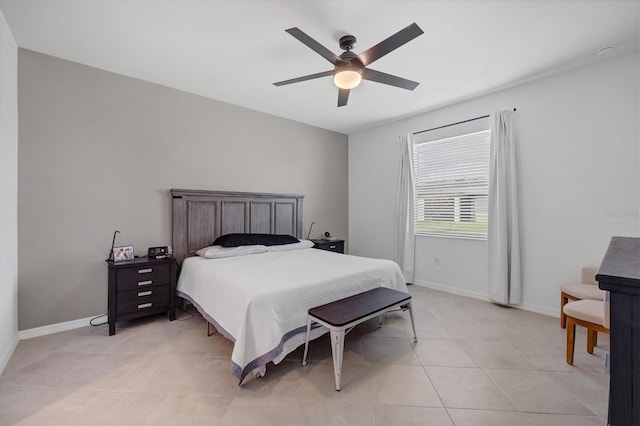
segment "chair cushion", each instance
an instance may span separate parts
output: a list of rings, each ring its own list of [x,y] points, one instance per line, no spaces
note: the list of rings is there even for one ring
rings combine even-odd
[[[560,286],[561,291],[578,299],[586,299],[597,300],[602,301],[604,297],[604,291],[599,289],[598,285],[584,284],[564,284]]]
[[[601,300],[581,300],[577,301],[573,301],[568,303],[564,306],[563,311],[566,315],[574,318],[604,326],[605,303]]]

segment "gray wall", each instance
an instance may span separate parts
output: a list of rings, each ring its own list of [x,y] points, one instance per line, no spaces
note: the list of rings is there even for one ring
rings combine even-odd
[[[18,243],[17,239],[18,171],[18,117],[17,94],[17,46],[2,12],[0,10],[0,374],[8,361],[17,343],[18,337],[18,266],[17,251]]]
[[[639,56],[635,53],[550,76],[393,123],[349,135],[349,237],[351,254],[394,259],[394,223],[399,163],[398,136],[491,113],[497,110],[517,107],[515,118],[524,303],[522,308],[551,315],[559,315],[559,284],[579,281],[581,266],[599,265],[612,235],[640,236],[640,153]],[[415,283],[476,298],[488,299],[487,241],[417,236],[416,241],[415,264]]]
[[[105,313],[107,308],[107,269],[105,263],[114,229],[120,230],[116,245],[134,245],[136,254],[145,254],[148,246],[171,244],[170,188],[296,193],[304,194],[304,228],[316,220],[312,236],[327,231],[341,237],[348,236],[348,148],[346,135],[336,133],[33,52],[19,49],[19,103],[20,125],[19,166],[19,329],[23,330]]]

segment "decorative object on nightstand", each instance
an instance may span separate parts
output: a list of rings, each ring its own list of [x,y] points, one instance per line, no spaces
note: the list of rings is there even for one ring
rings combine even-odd
[[[167,246],[161,246],[157,247],[149,247],[147,257],[150,258],[154,258],[158,259],[168,257],[169,255],[169,247]]]
[[[150,315],[168,312],[170,321],[175,320],[177,269],[175,259],[168,257],[158,259],[145,257],[119,262],[108,261],[108,313],[109,335],[115,335],[115,328],[117,320],[130,320]]]
[[[112,243],[108,258],[107,257],[106,261],[111,261],[115,258],[113,257],[114,251],[114,247],[115,245],[116,235],[121,232],[119,230],[115,230],[113,234]]]
[[[311,223],[309,230],[307,234],[307,239],[309,239],[314,224],[318,224],[315,221]]]
[[[134,259],[134,247],[131,245],[127,246],[113,247],[113,262],[117,263],[120,262]]]
[[[314,244],[313,248],[340,253],[344,254],[344,240],[335,238],[336,237],[331,237],[327,239],[313,239],[311,240]]]

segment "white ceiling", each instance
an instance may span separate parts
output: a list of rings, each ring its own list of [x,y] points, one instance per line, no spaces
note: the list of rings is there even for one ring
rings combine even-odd
[[[19,46],[28,49],[346,134],[381,123],[412,115],[547,74],[602,59],[594,55],[595,50],[607,45],[617,46],[610,56],[639,50],[640,0],[580,0],[362,1],[298,1],[274,0],[234,1],[32,0],[0,0],[0,7]],[[414,92],[366,81],[352,91],[347,106],[336,108],[337,90],[330,77],[279,87],[273,86],[273,82],[333,69],[330,63],[283,30],[296,26],[337,54],[341,53],[337,40],[344,34],[354,34],[359,41],[353,51],[360,53],[408,25],[415,21],[426,33],[372,64],[371,68],[420,82]]]

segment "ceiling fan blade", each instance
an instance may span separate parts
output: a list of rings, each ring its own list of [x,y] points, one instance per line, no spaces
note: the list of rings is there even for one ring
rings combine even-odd
[[[295,83],[323,77],[330,76],[334,74],[333,70],[327,71],[313,74],[291,79],[273,83],[276,86],[280,86]]]
[[[350,91],[349,89],[339,89],[338,101],[337,105],[338,107],[345,106],[347,103]]]
[[[294,27],[286,30],[284,30],[304,44],[326,59],[330,62],[335,65],[340,62],[344,62],[340,57],[335,54],[311,37],[296,27]]]
[[[422,29],[415,23],[414,23],[399,31],[376,45],[361,53],[358,57],[362,63],[366,66],[379,59],[385,55],[398,48],[424,33]]]
[[[362,78],[367,80],[389,85],[410,90],[414,90],[420,83],[406,79],[393,75],[373,70],[365,67],[362,71]]]

